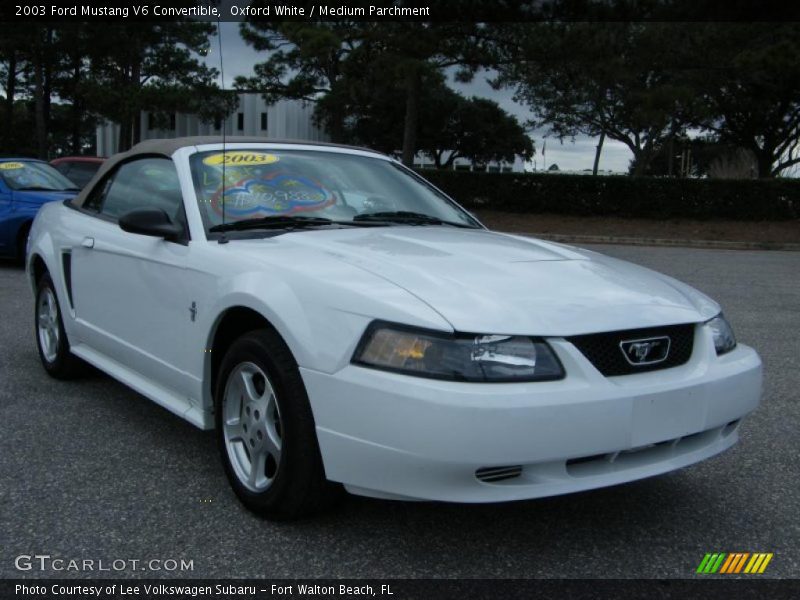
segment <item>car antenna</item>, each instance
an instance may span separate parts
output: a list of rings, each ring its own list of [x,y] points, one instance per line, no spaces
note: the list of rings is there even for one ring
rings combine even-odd
[[[222,204],[222,224],[226,224],[226,200],[225,196],[226,174],[225,172],[226,168],[226,140],[227,116],[222,121],[222,186],[221,194]],[[220,72],[220,86],[224,99],[226,91],[225,88],[223,58],[223,53],[222,38],[220,17],[221,5],[217,13],[217,31],[219,50]],[[223,231],[218,240],[219,244],[229,243],[227,237]],[[214,4],[222,4],[218,0]]]

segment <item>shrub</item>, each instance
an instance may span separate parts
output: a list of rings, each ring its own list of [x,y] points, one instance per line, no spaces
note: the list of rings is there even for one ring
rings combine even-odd
[[[483,173],[435,170],[423,170],[421,174],[468,209],[485,209],[523,213],[551,213],[582,216],[611,216],[662,219],[678,218],[743,220],[747,221],[796,219],[800,217],[800,179],[755,180],[672,179],[647,177],[512,173]]]

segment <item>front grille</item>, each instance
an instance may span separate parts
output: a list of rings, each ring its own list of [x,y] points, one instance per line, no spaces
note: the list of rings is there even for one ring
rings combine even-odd
[[[669,368],[684,364],[690,359],[693,348],[695,324],[690,324],[609,332],[568,337],[566,339],[576,346],[587,359],[605,376],[617,376]],[[655,364],[639,365],[630,365],[620,347],[620,342],[625,341],[652,338],[667,335],[670,339],[669,353],[666,360]]]

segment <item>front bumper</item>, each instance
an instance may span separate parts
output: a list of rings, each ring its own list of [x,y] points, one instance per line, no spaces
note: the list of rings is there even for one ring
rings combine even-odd
[[[697,326],[693,357],[685,366],[606,379],[572,344],[562,339],[549,340],[568,374],[565,380],[551,382],[484,384],[439,381],[395,374],[351,365],[332,375],[301,368],[316,421],[319,442],[327,477],[344,484],[350,492],[374,497],[470,502],[493,502],[550,496],[611,485],[664,473],[711,457],[737,443],[739,420],[757,407],[761,393],[762,373],[760,360],[755,350],[743,345],[718,358],[708,328]],[[497,467],[514,467],[502,473],[515,475],[502,480],[482,480],[475,474]]]

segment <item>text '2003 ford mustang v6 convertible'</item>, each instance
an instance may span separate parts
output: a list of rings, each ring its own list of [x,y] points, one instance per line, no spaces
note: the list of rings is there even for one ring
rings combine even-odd
[[[73,377],[86,361],[199,427],[215,430],[226,473],[237,495],[250,508],[274,518],[292,518],[321,508],[343,487],[353,493],[383,498],[489,502],[541,497],[606,486],[663,473],[711,457],[736,443],[741,419],[757,407],[761,390],[761,361],[754,350],[738,343],[715,301],[670,277],[586,250],[489,231],[444,194],[389,157],[356,148],[238,138],[187,138],[144,142],[109,160],[76,199],[43,206],[31,229],[27,267],[35,292],[36,336],[43,366],[53,377]]]

